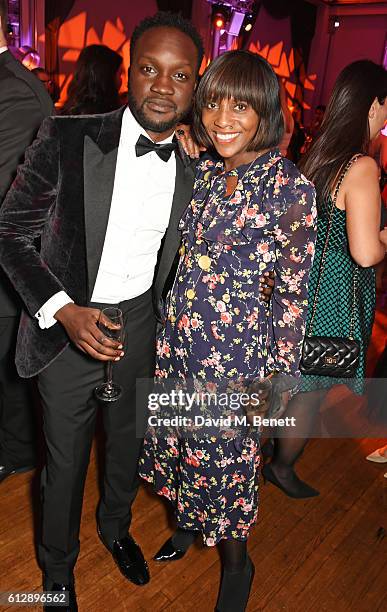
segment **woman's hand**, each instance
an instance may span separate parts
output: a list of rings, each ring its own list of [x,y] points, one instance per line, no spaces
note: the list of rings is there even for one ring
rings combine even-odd
[[[273,291],[275,282],[274,281],[274,271],[266,272],[260,278],[259,292],[263,301],[268,302],[270,301]]]
[[[176,137],[180,142],[186,154],[192,158],[195,159],[199,158],[200,152],[207,150],[204,148],[199,146],[193,139],[191,135],[191,130],[189,125],[179,124],[176,128],[175,133]]]

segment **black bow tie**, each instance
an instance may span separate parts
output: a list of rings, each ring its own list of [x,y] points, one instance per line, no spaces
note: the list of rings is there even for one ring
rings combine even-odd
[[[141,134],[135,146],[136,157],[138,157],[146,154],[154,150],[161,159],[166,162],[168,161],[170,157],[172,152],[176,147],[176,143],[157,144],[152,141]]]

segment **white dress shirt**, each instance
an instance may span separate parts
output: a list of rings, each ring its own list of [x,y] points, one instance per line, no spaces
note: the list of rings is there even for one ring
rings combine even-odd
[[[127,107],[123,114],[111,206],[104,245],[91,301],[110,304],[115,304],[141,295],[151,287],[161,241],[167,228],[170,216],[175,185],[176,165],[174,153],[166,163],[153,151],[136,158],[135,145],[140,135],[149,136],[134,118]],[[48,328],[56,323],[54,316],[57,311],[73,300],[65,292],[61,291],[50,298],[36,314],[41,328]],[[162,142],[172,142],[172,136]]]
[[[0,47],[0,54],[8,50],[8,47],[7,46],[4,46]]]

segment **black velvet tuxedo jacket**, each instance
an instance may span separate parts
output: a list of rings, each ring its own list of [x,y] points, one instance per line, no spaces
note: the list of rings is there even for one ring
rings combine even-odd
[[[28,312],[23,312],[19,332],[16,355],[16,366],[21,377],[32,377],[51,363],[68,344],[68,338],[63,327],[58,323],[48,329],[40,329],[35,314],[49,298],[59,291],[65,290],[77,305],[85,306],[90,302],[98,270],[106,232],[113,189],[117,154],[124,108],[111,113],[91,116],[51,117],[44,121],[36,139],[26,153],[25,163],[19,168],[17,177],[6,197],[0,213],[0,262],[23,301]],[[195,165],[180,150],[176,152],[176,178],[173,202],[169,225],[160,250],[153,285],[155,309],[159,314],[163,290],[172,269],[180,241],[178,222],[191,197]],[[41,237],[41,253],[35,249],[34,240]]]
[[[26,148],[31,144],[44,118],[52,114],[54,110],[52,101],[41,82],[35,76],[13,57],[9,50],[0,54],[0,206],[16,174],[17,167],[23,160]],[[20,311],[21,304],[4,273],[0,270],[0,317],[11,316],[16,316]]]

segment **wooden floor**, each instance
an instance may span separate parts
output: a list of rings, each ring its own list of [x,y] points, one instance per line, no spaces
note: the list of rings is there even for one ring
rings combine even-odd
[[[365,461],[364,457],[382,441],[341,439],[337,440],[312,440],[299,463],[299,474],[321,491],[320,497],[312,500],[291,500],[271,485],[262,486],[260,516],[250,541],[250,554],[257,568],[248,610],[305,612],[340,611],[372,612],[387,610],[386,580],[387,572],[387,479],[383,477],[387,464],[379,465]],[[220,568],[217,551],[197,544],[181,561],[165,566],[150,561],[151,581],[146,587],[135,587],[123,579],[96,534],[95,511],[98,495],[97,474],[94,451],[88,475],[81,532],[81,552],[76,569],[77,590],[80,612],[146,611],[205,612],[213,610],[216,599]],[[37,475],[30,473],[10,478],[0,486],[0,546],[1,554],[0,591],[41,591],[41,576],[35,559],[33,498],[37,499]],[[142,546],[145,555],[149,560],[171,532],[170,517],[164,502],[142,487],[134,506],[133,534]]]

